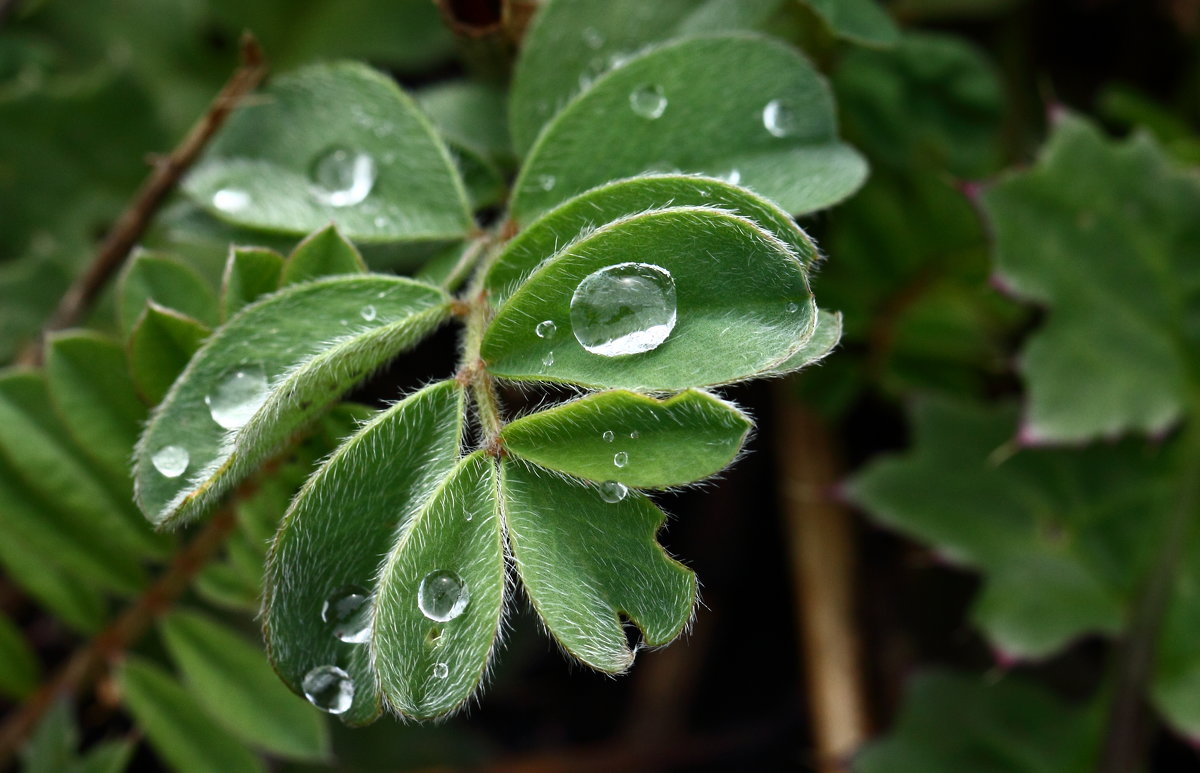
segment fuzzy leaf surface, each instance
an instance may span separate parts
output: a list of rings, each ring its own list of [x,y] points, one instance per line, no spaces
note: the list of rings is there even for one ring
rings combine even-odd
[[[510,459],[501,464],[501,497],[513,558],[528,598],[554,638],[571,656],[598,670],[614,673],[626,671],[635,657],[628,644],[622,620],[628,619],[641,630],[643,642],[652,646],[667,644],[676,638],[690,620],[696,596],[695,574],[669,556],[654,539],[666,517],[646,496],[632,491],[616,503],[605,502],[596,487]]]
[[[841,313],[819,310],[816,328],[809,340],[786,360],[774,367],[764,375],[782,375],[794,372],[820,361],[833,351],[841,340],[843,324]]]
[[[665,391],[725,383],[750,377],[783,362],[804,345],[812,334],[817,317],[803,265],[787,245],[744,218],[711,208],[683,207],[640,214],[615,221],[570,244],[542,266],[501,306],[483,338],[481,353],[491,372],[504,378],[569,382],[588,386]],[[647,263],[669,272],[676,296],[676,320],[666,340],[650,351],[613,357],[595,353],[582,346],[572,322],[572,298],[582,280],[597,271],[632,260]],[[535,329],[545,321],[553,322],[556,332],[551,336],[539,336]]]
[[[242,308],[279,287],[285,258],[278,253],[268,248],[231,246],[223,275],[220,305],[222,321],[227,320]]]
[[[281,286],[300,283],[327,276],[365,273],[367,269],[360,253],[339,231],[336,226],[330,225],[310,235],[298,244],[283,265],[280,282]]]
[[[192,267],[170,256],[147,252],[135,256],[122,273],[118,286],[118,316],[121,329],[126,335],[132,331],[148,301],[194,318],[210,327],[217,323],[218,304],[212,289]]]
[[[135,472],[136,495],[145,515],[159,527],[194,517],[288,437],[359,380],[428,333],[447,313],[448,297],[438,289],[400,277],[371,275],[326,278],[287,288],[243,309],[205,343],[155,412],[139,443]],[[206,400],[239,372],[260,375],[267,381],[257,408],[242,426],[228,430],[217,422]],[[186,449],[189,460],[186,473],[173,478],[161,474],[151,460],[155,452],[172,445]],[[363,312],[369,307],[374,312],[368,321]]]
[[[160,403],[200,346],[211,333],[211,329],[193,318],[151,302],[145,308],[134,327],[128,345],[129,370],[137,391],[144,401],[151,405]]]
[[[747,416],[731,404],[701,391],[689,390],[664,400],[628,391],[616,390],[593,394],[513,421],[505,426],[500,435],[507,451],[542,467],[597,482],[616,481],[631,487],[660,488],[686,484],[715,474],[732,462],[753,425]]]

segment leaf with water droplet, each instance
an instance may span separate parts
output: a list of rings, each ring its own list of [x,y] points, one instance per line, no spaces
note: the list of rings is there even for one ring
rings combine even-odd
[[[517,419],[504,427],[501,434],[506,451],[550,469],[599,482],[613,480],[633,487],[662,488],[685,484],[710,476],[732,463],[752,425],[748,417],[734,406],[707,393],[689,390],[664,400],[626,391],[617,390],[597,393]],[[624,465],[615,465],[614,453],[626,453]],[[636,431],[636,444],[627,439]]]
[[[503,541],[497,499],[495,461],[478,451],[462,460],[410,521],[410,525],[393,548],[380,575],[375,632],[371,644],[384,698],[393,709],[412,717],[424,719],[441,716],[461,706],[480,685],[498,637],[505,582]]]
[[[331,224],[307,237],[296,246],[283,265],[280,286],[286,286],[326,276],[366,273],[367,268],[358,250],[344,237],[336,226]]]
[[[510,212],[523,225],[576,194],[615,179],[638,175],[665,164],[683,171],[722,175],[736,168],[741,183],[796,215],[831,207],[858,189],[867,175],[866,161],[838,138],[834,103],[829,87],[812,65],[792,48],[775,40],[739,35],[678,40],[644,52],[597,80],[592,87],[575,98],[548,124],[529,153],[515,186]],[[764,126],[763,112],[772,101],[787,105],[790,117],[786,132],[776,133]],[[550,173],[558,182],[548,191],[527,182]]]
[[[284,257],[271,249],[256,247],[242,247],[231,245],[223,275],[220,305],[222,321],[227,320],[242,308],[279,287],[284,264]]]
[[[212,331],[197,320],[151,302],[146,307],[133,328],[128,347],[130,372],[138,393],[147,404],[156,405],[162,400],[201,344]]]
[[[264,586],[264,629],[272,661],[280,677],[300,695],[304,676],[313,668],[330,665],[346,670],[354,684],[353,706],[338,717],[351,725],[373,722],[383,708],[368,645],[339,641],[322,621],[321,612],[332,591],[354,585],[375,593],[384,559],[397,547],[397,535],[403,535],[435,488],[444,481],[457,462],[464,407],[464,393],[455,382],[441,382],[418,392],[378,415],[353,435],[314,473],[292,503],[272,546]],[[404,601],[418,617],[415,584],[404,592]],[[487,588],[481,587],[475,592],[481,608],[487,605]],[[420,567],[418,579],[434,567]],[[479,517],[466,525],[479,526]]]
[[[124,269],[118,283],[118,316],[121,329],[125,335],[130,334],[147,303],[152,301],[159,306],[169,308],[212,327],[218,321],[218,303],[212,288],[192,267],[170,256],[159,253],[141,252]]]
[[[895,45],[900,39],[900,30],[884,8],[877,4],[876,0],[803,0],[819,16],[837,37],[873,47],[886,47]]]
[[[692,615],[696,594],[694,573],[669,557],[654,539],[666,516],[644,495],[632,491],[616,502],[605,502],[594,485],[574,481],[509,458],[501,465],[501,498],[513,559],[527,595],[551,634],[567,652],[593,668],[608,672],[624,672],[632,663],[635,653],[629,648],[622,620],[628,619],[640,628],[645,643],[652,646],[665,645],[678,636]]]
[[[213,334],[189,364],[155,412],[139,443],[135,474],[137,499],[147,517],[158,526],[174,525],[200,514],[220,495],[341,394],[389,359],[421,339],[448,314],[449,299],[441,290],[401,277],[367,275],[331,277],[293,285],[246,307]],[[253,412],[237,409],[237,421],[218,422],[213,400],[223,401],[224,385],[239,372],[259,374],[267,389],[254,395]],[[191,456],[193,473],[181,479],[165,479],[153,466],[150,455],[164,445],[182,445]],[[365,325],[358,314],[368,300],[388,323]],[[356,320],[355,326],[342,325],[341,320]],[[249,399],[239,387],[237,394]]]
[[[261,103],[252,110],[235,112],[184,183],[185,192],[219,218],[246,228],[301,235],[335,221],[347,236],[361,243],[440,240],[464,236],[472,226],[466,195],[449,153],[426,117],[391,78],[360,64],[342,62],[308,66],[272,80]],[[242,207],[222,208],[214,205],[212,196],[222,190],[237,190],[246,194]]]
[[[811,336],[817,319],[803,265],[784,244],[747,219],[708,207],[683,207],[632,215],[604,226],[572,244],[546,262],[501,306],[485,334],[480,352],[494,375],[512,379],[560,381],[590,386],[650,390],[673,390],[730,382],[754,376],[791,357]],[[572,306],[578,290],[595,274],[642,257],[653,260],[654,276],[669,276],[676,308],[634,307],[657,297],[666,305],[669,293],[652,293],[644,281],[628,286],[618,282],[605,294],[612,313],[581,314]],[[611,356],[609,347],[596,351],[602,333],[611,334],[611,341],[640,351]],[[555,322],[561,332],[553,342],[536,336],[536,323],[547,319]],[[542,366],[542,358],[552,349],[555,355],[553,366]],[[799,313],[786,312],[789,302],[799,303]]]

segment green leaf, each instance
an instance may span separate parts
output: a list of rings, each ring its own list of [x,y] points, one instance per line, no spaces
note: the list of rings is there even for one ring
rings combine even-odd
[[[579,91],[608,69],[614,68],[649,45],[688,35],[750,29],[763,23],[783,4],[778,0],[613,0],[598,4],[589,0],[555,0],[541,3],[524,38],[514,75],[509,117],[515,150],[525,156],[544,124]]]
[[[514,219],[523,224],[574,195],[614,179],[672,169],[710,174],[741,182],[795,215],[829,207],[853,193],[866,178],[867,164],[857,152],[838,140],[834,104],[826,81],[798,52],[774,40],[745,36],[724,36],[677,41],[638,55],[603,76],[566,106],[546,127],[531,151],[514,188],[511,210]]]
[[[400,277],[373,275],[326,278],[286,288],[243,309],[205,343],[155,412],[139,442],[135,473],[135,492],[145,515],[158,526],[174,525],[200,514],[212,502],[351,386],[404,349],[420,340],[447,315],[449,299],[441,290]],[[186,451],[186,470],[168,478],[152,462],[155,454],[174,445]]]
[[[130,657],[119,666],[117,676],[125,703],[139,727],[162,760],[181,773],[258,773],[267,769],[254,754],[196,705],[191,695],[160,667],[139,657]]]
[[[1085,773],[1095,768],[1094,754],[1099,741],[1098,712],[1085,712],[1069,705],[1038,686],[1010,676],[997,682],[950,672],[933,672],[920,675],[909,687],[898,722],[884,738],[869,744],[854,762],[854,773],[1051,773]]]
[[[645,496],[635,491],[610,504],[595,487],[507,459],[501,466],[502,505],[513,559],[530,601],[554,638],[571,655],[599,671],[625,672],[635,657],[627,642],[622,620],[629,620],[641,630],[644,643],[653,647],[674,641],[691,618],[696,596],[694,573],[669,557],[654,539],[666,516]]]
[[[878,46],[892,46],[900,40],[900,31],[886,11],[873,0],[803,0],[803,2],[819,15],[836,36],[865,45]]]
[[[242,308],[279,287],[284,263],[283,256],[268,248],[231,246],[222,281],[221,304],[221,320],[227,320]]]
[[[715,474],[733,462],[752,426],[748,417],[732,405],[704,392],[689,390],[664,400],[626,391],[600,392],[527,416],[506,425],[500,435],[506,451],[550,469],[598,482],[615,481],[631,487],[662,488],[689,483]]]
[[[152,405],[160,403],[174,382],[211,331],[208,327],[190,317],[150,302],[136,324],[130,337],[128,352],[130,373],[138,392],[147,403]]]
[[[63,558],[61,554],[50,550],[40,551],[9,527],[9,521],[3,517],[6,507],[0,505],[0,528],[6,537],[0,541],[0,563],[9,579],[60,620],[78,632],[88,634],[97,632],[107,621],[108,611],[106,600],[94,583],[80,582],[76,573],[66,571],[59,561]]]
[[[71,705],[66,699],[60,697],[52,703],[37,725],[22,751],[25,773],[58,773],[69,768],[75,757],[75,750],[79,741],[79,735]]]
[[[23,699],[37,687],[40,670],[37,659],[21,631],[7,616],[0,614],[0,695],[15,699]]]
[[[455,466],[463,423],[464,395],[457,383],[450,381],[427,387],[378,415],[344,443],[311,477],[294,500],[273,542],[264,583],[264,630],[272,663],[280,676],[296,693],[303,694],[304,677],[316,668],[332,666],[346,672],[353,686],[353,704],[339,716],[344,722],[357,725],[369,723],[381,713],[381,699],[367,646],[342,641],[334,635],[338,619],[323,620],[325,606],[353,593],[368,597],[376,587],[383,563],[425,499]]]
[[[127,365],[125,352],[117,342],[97,334],[79,331],[59,333],[50,338],[46,354],[46,370],[50,394],[69,431],[82,449],[94,460],[106,467],[109,475],[127,482],[129,460],[146,412],[144,405],[139,401]]]
[[[505,588],[505,565],[495,461],[479,451],[463,459],[408,523],[382,570],[375,599],[374,629],[370,643],[382,693],[389,706],[407,716],[424,719],[441,716],[461,706],[481,684],[499,635]],[[438,580],[447,584],[449,591],[434,593]]]
[[[1200,737],[1200,654],[1195,646],[1195,632],[1200,624],[1200,535],[1193,525],[1190,531],[1190,540],[1186,546],[1175,577],[1172,597],[1160,629],[1155,662],[1149,690],[1154,707],[1173,728],[1190,740]],[[1194,457],[1183,463],[1195,465]]]
[[[570,199],[532,223],[509,242],[489,268],[484,281],[493,303],[497,305],[506,298],[543,262],[572,240],[584,236],[599,225],[650,210],[678,206],[704,206],[720,208],[751,220],[789,246],[805,265],[814,265],[818,257],[815,245],[788,214],[772,203],[744,189],[721,180],[693,175],[675,174],[637,177],[606,184]]]
[[[281,287],[332,275],[365,273],[367,269],[358,250],[343,237],[335,225],[330,225],[305,238],[289,256],[282,269]]]
[[[446,149],[413,101],[390,78],[361,64],[347,63],[311,65],[275,79],[258,105],[234,113],[199,165],[185,181],[185,191],[219,218],[246,227],[299,235],[310,233],[333,221],[355,242],[421,241],[462,238],[473,226],[465,194]]]
[[[984,194],[983,203],[996,235],[996,263],[1001,280],[1020,298],[1048,307],[1046,321],[1025,346],[1019,365],[1029,391],[1024,437],[1030,441],[1079,441],[1131,431],[1161,432],[1176,422],[1195,388],[1200,342],[1200,267],[1193,257],[1200,252],[1200,182],[1191,171],[1176,168],[1155,141],[1140,135],[1124,143],[1110,142],[1082,118],[1066,117],[1058,125],[1034,168],[1011,175]]]
[[[842,334],[842,316],[840,312],[829,312],[821,309],[818,313],[817,325],[810,339],[785,361],[774,367],[763,375],[783,375],[794,372],[820,361],[830,354],[840,341]]]
[[[568,245],[539,268],[500,308],[483,338],[481,353],[491,372],[505,378],[562,382],[640,390],[673,390],[731,382],[761,373],[786,360],[810,339],[817,319],[803,265],[789,247],[744,218],[711,208],[683,207],[644,213],[617,220]],[[630,324],[658,334],[667,329],[665,342],[641,353],[609,357],[583,347],[582,340],[596,350],[598,340],[628,338],[635,333]],[[572,309],[574,295],[586,277],[622,264],[643,278],[631,285],[624,279],[605,280],[609,273],[594,277]],[[599,325],[589,315],[606,311],[611,298],[613,324]],[[632,323],[622,321],[635,306],[646,310]],[[630,298],[629,286],[642,293]]]
[[[121,275],[118,287],[118,303],[119,321],[122,332],[127,335],[131,332],[149,301],[193,318],[209,326],[216,324],[218,316],[217,301],[212,289],[193,268],[171,257],[157,253],[141,252],[131,261]]]
[[[416,96],[417,102],[446,140],[453,146],[471,151],[486,161],[498,165],[511,163],[512,153],[507,124],[505,120],[506,110],[505,94],[493,86],[469,80],[456,80],[436,84],[420,91]]]
[[[329,756],[330,746],[326,724],[314,708],[295,696],[279,681],[268,664],[261,647],[212,619],[194,612],[178,611],[161,622],[160,628],[169,653],[181,672],[190,694],[229,731],[251,745],[280,756],[303,760],[319,760]]]
[[[88,750],[90,751],[70,769],[70,773],[121,773],[126,770],[137,747],[133,740],[100,742]]]

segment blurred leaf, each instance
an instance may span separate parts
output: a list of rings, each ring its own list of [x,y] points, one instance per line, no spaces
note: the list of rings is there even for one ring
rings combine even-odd
[[[347,724],[360,725],[373,721],[381,712],[381,697],[368,647],[336,638],[335,629],[342,620],[328,617],[327,607],[353,593],[369,599],[376,586],[384,560],[395,547],[397,537],[411,524],[423,501],[444,479],[456,463],[463,423],[464,395],[457,383],[450,380],[425,388],[379,414],[348,440],[313,474],[293,502],[272,545],[264,585],[264,630],[271,660],[279,676],[298,694],[304,694],[304,679],[317,668],[332,667],[345,671],[353,699],[338,716]],[[378,463],[382,455],[389,463]]]
[[[1159,634],[1154,670],[1149,687],[1151,700],[1155,708],[1172,727],[1187,739],[1200,738],[1200,653],[1195,645],[1195,633],[1200,622],[1200,531],[1195,528],[1195,512],[1192,512],[1192,525],[1175,578],[1172,597]],[[1191,466],[1195,468],[1195,459],[1191,459]]]
[[[1160,434],[1177,421],[1195,390],[1200,336],[1200,245],[1200,181],[1192,170],[1176,169],[1155,142],[1142,135],[1123,143],[1110,142],[1081,117],[1063,117],[1033,169],[1011,174],[984,194],[983,204],[996,236],[996,262],[1000,278],[1019,298],[1048,307],[1045,323],[1029,340],[1019,362],[1029,393],[1023,437],[1031,441],[1078,441],[1136,430]]]
[[[70,773],[121,773],[126,770],[133,756],[136,746],[132,740],[102,742],[90,748],[87,754],[70,769]]]
[[[172,257],[154,253],[140,252],[128,263],[120,278],[118,288],[118,310],[121,330],[126,336],[131,332],[149,301],[197,320],[210,327],[218,322],[218,304],[213,290],[194,269]]]
[[[232,733],[251,745],[280,756],[303,760],[320,760],[329,756],[329,735],[324,721],[311,706],[291,693],[272,671],[260,646],[212,619],[191,611],[176,611],[159,624],[169,653],[181,672],[191,696]]]
[[[258,247],[240,247],[231,245],[222,281],[221,302],[221,320],[226,321],[242,308],[279,287],[285,260],[280,254],[270,249]]]
[[[449,299],[440,290],[405,278],[370,275],[331,277],[288,287],[243,309],[204,344],[156,410],[138,445],[135,480],[137,500],[146,516],[158,526],[173,525],[195,517],[288,438],[355,383],[430,332],[447,314]],[[182,448],[186,471],[167,476],[155,465],[153,456],[170,447]]]
[[[666,516],[643,494],[628,491],[619,501],[609,502],[595,486],[574,482],[511,459],[502,463],[501,496],[512,556],[526,592],[537,613],[559,644],[572,656],[599,670],[613,673],[627,671],[634,659],[623,625],[626,619],[641,629],[643,641],[650,646],[665,645],[677,637],[691,618],[697,592],[694,573],[669,557],[654,539]]]
[[[130,373],[138,392],[147,404],[156,405],[163,399],[171,386],[212,330],[189,316],[150,303],[139,318],[130,336],[128,353]]]
[[[493,86],[464,79],[444,82],[425,88],[416,94],[417,102],[450,145],[470,150],[492,164],[511,166],[512,152],[506,116],[506,94]]]
[[[0,695],[15,699],[23,699],[37,687],[40,669],[36,656],[26,641],[22,632],[7,616],[0,614]]]
[[[463,188],[445,148],[415,104],[390,78],[358,63],[314,64],[273,80],[261,104],[236,111],[209,148],[204,159],[185,181],[185,191],[220,218],[242,226],[281,233],[306,234],[334,221],[351,240],[367,242],[443,240],[463,236],[473,227]]]
[[[79,735],[71,705],[65,698],[58,698],[50,706],[37,724],[22,751],[25,773],[60,773],[70,768],[75,758],[75,750],[79,742]]]
[[[750,420],[733,405],[704,392],[689,390],[664,400],[626,391],[601,392],[517,419],[504,427],[500,436],[506,451],[546,468],[598,482],[613,481],[632,487],[661,488],[686,484],[712,475],[729,465],[741,448],[752,426]]]
[[[37,603],[51,612],[61,621],[79,633],[96,633],[107,620],[108,608],[105,598],[94,583],[80,582],[74,567],[69,572],[61,563],[64,557],[58,551],[38,549],[10,526],[9,510],[6,503],[0,510],[0,529],[5,537],[0,542],[0,562],[8,579],[28,593]]]
[[[893,46],[900,40],[900,32],[887,12],[873,0],[803,0],[810,8],[818,14],[838,37],[866,45],[877,46]]]
[[[713,208],[682,207],[653,211],[617,220],[571,243],[544,264],[500,308],[483,338],[481,354],[493,374],[510,379],[553,381],[639,390],[672,390],[730,382],[751,377],[787,359],[810,338],[817,318],[802,264],[787,246],[746,219]],[[596,350],[615,352],[628,347],[637,353],[610,356]],[[653,261],[653,265],[627,262],[641,256]]]
[[[335,225],[330,225],[308,236],[300,242],[284,263],[280,281],[281,286],[300,283],[327,276],[365,273],[367,269],[358,250],[344,238]]]
[[[260,760],[199,707],[189,693],[173,678],[158,666],[139,657],[129,657],[117,669],[117,676],[125,703],[137,724],[162,760],[180,773],[257,773],[267,770]]]
[[[779,42],[765,38],[723,36],[676,41],[638,55],[598,79],[554,117],[531,150],[514,187],[512,217],[523,224],[574,195],[608,181],[654,170],[701,172],[743,183],[795,215],[824,209],[844,199],[860,187],[867,174],[866,162],[855,150],[838,140],[833,98],[824,79],[798,52]]]

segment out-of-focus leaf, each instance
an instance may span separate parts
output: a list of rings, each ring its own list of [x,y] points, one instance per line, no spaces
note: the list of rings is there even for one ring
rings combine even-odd
[[[231,246],[223,276],[221,298],[221,320],[226,321],[242,308],[279,287],[285,260],[280,254],[267,248]]]
[[[161,401],[191,358],[211,332],[209,328],[193,318],[151,303],[145,309],[132,331],[128,347],[129,369],[138,392],[148,404],[155,405]]]
[[[19,628],[7,617],[0,613],[0,694],[9,698],[22,699],[37,687],[40,668],[37,659]]]
[[[333,275],[366,273],[366,267],[358,250],[343,237],[333,224],[305,238],[289,256],[283,266],[280,282],[284,286]]]
[[[63,697],[53,702],[36,727],[22,751],[24,766],[23,770],[27,773],[58,773],[69,769],[75,758],[75,752],[79,739],[79,735],[70,703]]]
[[[126,336],[131,332],[149,301],[193,318],[208,326],[216,325],[218,318],[217,299],[212,289],[194,269],[172,257],[142,251],[129,263],[119,279],[118,294],[118,313],[121,329]]]
[[[458,80],[438,84],[424,89],[416,95],[417,102],[428,115],[435,126],[452,146],[469,149],[493,164],[508,165],[511,161],[512,152],[507,123],[505,94],[495,87],[469,80]]]
[[[70,773],[121,773],[127,769],[136,748],[135,743],[131,740],[101,742],[90,748],[87,754],[70,769]]]
[[[871,46],[890,46],[896,44],[900,38],[900,32],[887,12],[873,0],[804,0],[802,1],[818,14],[838,37]]]
[[[56,615],[58,619],[80,633],[96,633],[107,620],[108,609],[105,598],[95,584],[80,581],[77,572],[66,570],[59,562],[62,558],[62,554],[51,550],[39,550],[16,533],[4,518],[5,508],[0,506],[0,527],[6,537],[0,541],[0,563],[9,579],[24,590],[42,606]]]

